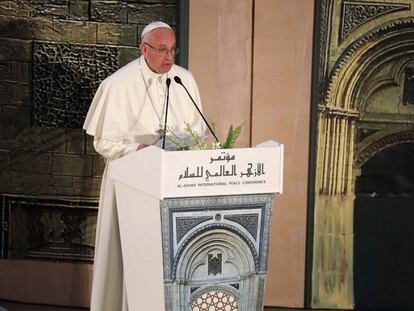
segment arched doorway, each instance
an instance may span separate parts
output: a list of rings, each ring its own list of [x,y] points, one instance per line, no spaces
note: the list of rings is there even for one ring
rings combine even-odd
[[[401,143],[387,148],[374,155],[362,165],[360,175],[356,180],[354,214],[354,275],[355,309],[374,310],[414,310],[414,300],[412,296],[414,289],[414,230],[413,222],[414,218],[414,143]]]
[[[355,217],[356,179],[364,180],[359,171],[369,159],[393,146],[413,141],[414,124],[413,119],[414,111],[411,101],[404,100],[411,85],[405,82],[411,75],[411,70],[414,66],[414,18],[406,18],[385,23],[371,31],[351,44],[336,62],[329,76],[329,82],[318,107],[317,146],[315,185],[312,286],[311,306],[317,308],[343,308],[350,309],[360,304],[359,300],[365,293],[359,293],[360,284],[355,285],[354,252]],[[385,295],[384,286],[375,295]],[[357,204],[362,204],[362,197],[357,199]],[[366,152],[370,148],[376,152]]]

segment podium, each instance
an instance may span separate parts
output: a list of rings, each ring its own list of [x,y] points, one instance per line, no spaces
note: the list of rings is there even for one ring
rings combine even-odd
[[[266,273],[273,198],[275,193],[282,193],[283,159],[283,145],[270,141],[252,148],[224,149],[192,151],[167,151],[151,146],[113,161],[108,165],[108,176],[114,180],[120,233],[126,292],[129,310],[169,310],[174,311],[233,310],[250,311],[263,309],[263,295]]]

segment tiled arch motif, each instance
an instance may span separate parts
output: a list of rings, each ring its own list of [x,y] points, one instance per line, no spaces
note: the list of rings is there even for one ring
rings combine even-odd
[[[255,261],[251,249],[243,238],[238,234],[225,229],[212,228],[196,236],[187,246],[185,250],[181,255],[177,268],[176,277],[179,282],[187,284],[186,292],[190,297],[186,300],[190,302],[191,311],[217,310],[229,311],[242,310],[250,310],[254,304],[249,298],[249,291],[256,286],[257,278],[255,277],[256,269]],[[214,269],[214,259],[219,261],[219,270]]]
[[[222,237],[227,236],[232,233],[240,238],[248,247],[252,255],[254,263],[255,271],[259,270],[259,256],[256,251],[253,244],[246,235],[237,228],[233,226],[225,225],[220,225],[214,224],[216,225],[212,225],[206,226],[194,232],[192,236],[182,245],[178,251],[176,259],[175,259],[172,272],[174,277],[176,276],[178,266],[179,266],[183,253],[189,246],[192,242],[197,240],[200,236],[204,236],[210,232],[214,232],[218,230],[222,230]]]
[[[248,195],[178,198],[171,198],[161,201],[165,292],[166,300],[166,310],[177,311],[202,311],[206,310],[245,311],[258,310],[263,308],[263,297],[266,272],[272,209],[272,194],[254,194]]]

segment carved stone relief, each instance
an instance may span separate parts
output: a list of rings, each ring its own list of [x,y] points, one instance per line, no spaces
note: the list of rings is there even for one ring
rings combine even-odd
[[[330,47],[329,44],[331,36],[330,25],[331,25],[332,13],[334,1],[332,0],[322,0],[320,6],[320,14],[321,18],[319,26],[319,54],[320,56],[318,62],[319,62],[318,79],[318,101],[322,100],[326,91],[325,86],[326,85],[329,73],[328,70],[328,63]]]
[[[341,20],[339,42],[341,43],[349,34],[362,25],[378,17],[394,12],[406,10],[410,10],[411,8],[410,4],[403,4],[380,2],[354,1],[350,0],[342,0],[341,15]]]
[[[1,217],[1,258],[20,259],[47,259],[70,260],[92,262],[94,254],[95,228],[97,209],[97,203],[87,201],[83,202],[66,200],[28,197],[8,196],[2,196]]]
[[[33,118],[41,127],[72,128],[81,128],[85,116],[95,92],[103,79],[118,69],[118,51],[117,47],[60,43],[56,43],[35,41],[33,47]]]

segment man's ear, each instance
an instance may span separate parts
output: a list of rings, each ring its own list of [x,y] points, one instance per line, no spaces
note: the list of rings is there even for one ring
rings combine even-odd
[[[141,54],[144,54],[144,52],[146,48],[145,44],[142,42],[141,42],[139,46],[139,48],[141,52]]]

